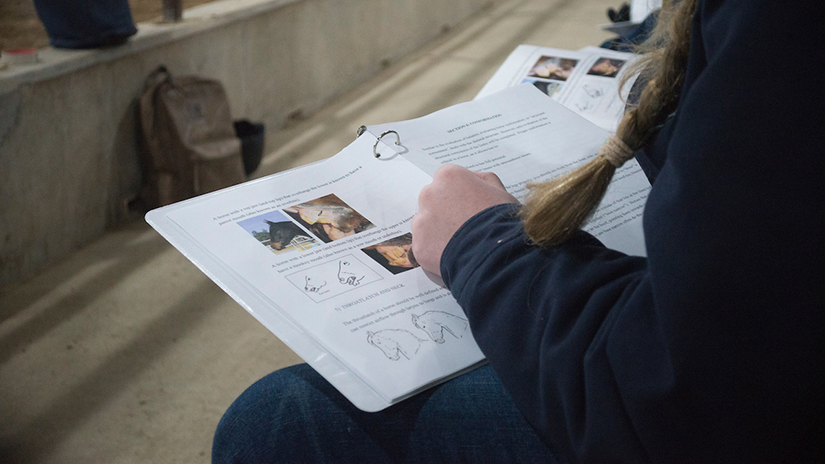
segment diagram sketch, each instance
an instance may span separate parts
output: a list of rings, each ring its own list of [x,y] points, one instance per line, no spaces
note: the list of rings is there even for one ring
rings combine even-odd
[[[594,106],[591,102],[582,100],[584,101],[577,102],[575,105],[577,109],[581,112],[586,112],[591,109],[595,107]]]
[[[577,95],[577,102],[574,104],[579,113],[602,113],[609,114],[610,107],[614,104],[614,99],[608,96],[603,86],[594,84],[583,84],[581,93]],[[623,109],[623,105],[619,105]]]
[[[316,284],[309,276],[305,276],[305,281],[304,290],[307,292],[320,293],[322,288],[326,286],[326,280],[319,284]]]
[[[353,264],[346,260],[339,260],[339,266],[338,277],[339,283],[352,286],[358,286],[365,276],[357,274],[351,270]]]
[[[425,331],[432,340],[439,344],[445,343],[444,334],[446,332],[458,339],[462,338],[469,327],[468,320],[442,311],[429,311],[419,315],[411,314],[412,322],[416,328]]]
[[[422,345],[427,340],[420,339],[410,332],[402,329],[386,329],[374,332],[368,331],[367,336],[367,342],[371,345],[381,350],[387,358],[394,361],[398,361],[402,356],[406,359],[409,360],[417,354]]]
[[[604,95],[604,90],[600,87],[592,87],[585,83],[582,87],[583,91],[590,97],[595,99]]]
[[[317,303],[382,279],[382,277],[357,258],[351,254],[348,254],[314,266],[302,269],[286,276],[286,279],[312,300]]]

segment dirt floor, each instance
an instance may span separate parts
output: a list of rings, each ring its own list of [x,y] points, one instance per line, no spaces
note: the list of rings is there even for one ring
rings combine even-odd
[[[0,0],[0,50],[20,48],[42,48],[49,45],[49,40],[45,30],[36,13],[33,0]],[[129,0],[134,23],[155,21],[159,20],[162,14],[162,0]],[[205,3],[209,3],[218,0],[183,0],[183,9]]]

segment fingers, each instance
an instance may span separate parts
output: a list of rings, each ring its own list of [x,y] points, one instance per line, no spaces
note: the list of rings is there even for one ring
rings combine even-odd
[[[505,186],[504,186],[499,177],[495,174],[491,172],[486,172],[470,171],[475,175],[482,180],[489,184],[500,188],[506,190]]]
[[[457,165],[448,164],[442,166],[434,173],[433,182],[421,191],[419,197],[419,206],[423,206],[448,201],[458,203],[462,209],[469,206],[473,209],[478,206],[486,205],[490,206],[495,204],[509,202],[519,202],[516,198],[508,193],[498,176],[490,172],[476,172]]]
[[[472,171],[459,165],[447,164],[440,167],[434,174],[434,184],[441,180],[448,182],[452,182],[456,181],[461,182],[466,182],[470,174],[493,186],[505,189],[505,188],[499,177],[495,174],[491,172]]]
[[[474,172],[456,165],[443,165],[434,174],[432,183],[422,188],[419,194],[419,211],[412,219],[411,230],[413,237],[412,248],[418,262],[425,270],[438,274],[440,270],[440,261],[444,250],[453,235],[466,221],[479,212],[489,207],[503,203],[519,202],[507,192],[496,174]]]
[[[411,233],[413,238],[412,242],[411,249],[414,255],[418,256],[419,252],[416,248],[420,248],[422,244],[421,241],[416,239],[419,235],[420,227],[422,219],[421,218],[422,214],[419,210],[413,217],[411,221],[410,228]]]

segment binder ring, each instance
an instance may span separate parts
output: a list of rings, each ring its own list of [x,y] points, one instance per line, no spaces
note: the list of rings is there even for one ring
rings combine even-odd
[[[387,130],[379,136],[374,144],[373,151],[375,158],[380,158],[381,154],[377,152],[377,147],[378,143],[382,140],[382,138],[389,134],[395,134],[397,141],[396,139],[395,145],[400,145],[400,135],[396,131],[392,130]]]

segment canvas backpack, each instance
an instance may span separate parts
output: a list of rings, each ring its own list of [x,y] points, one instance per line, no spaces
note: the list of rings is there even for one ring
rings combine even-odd
[[[239,183],[245,180],[241,151],[241,141],[236,137],[228,99],[223,87],[219,81],[193,76],[172,76],[162,65],[148,76],[139,104],[139,119],[142,142],[141,159],[144,170],[144,179],[141,196],[148,207],[152,208],[172,203]]]

